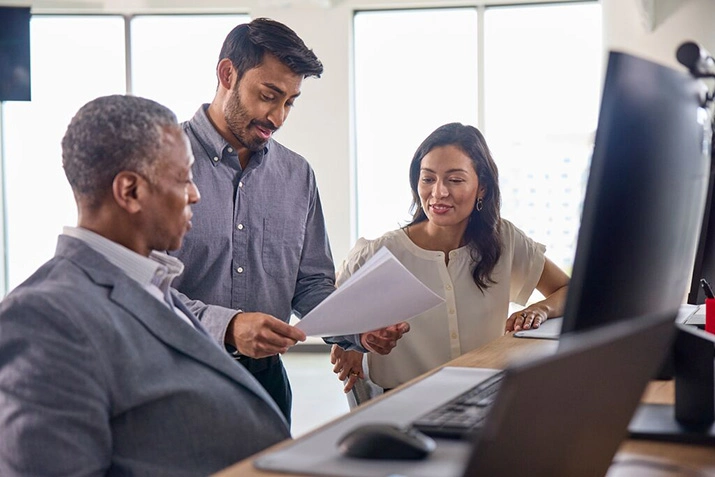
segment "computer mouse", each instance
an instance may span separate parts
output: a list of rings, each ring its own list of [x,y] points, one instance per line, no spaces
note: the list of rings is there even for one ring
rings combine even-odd
[[[385,423],[372,423],[358,426],[349,431],[339,439],[338,446],[343,455],[356,458],[369,459],[384,459],[413,460],[422,459],[429,455],[436,447],[436,443],[432,438],[413,428],[405,428]]]

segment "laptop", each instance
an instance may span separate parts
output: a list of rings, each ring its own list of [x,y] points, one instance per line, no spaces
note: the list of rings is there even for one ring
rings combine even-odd
[[[455,477],[528,475],[533,476],[604,476],[620,443],[627,435],[627,426],[645,387],[661,362],[653,357],[663,356],[670,345],[674,329],[674,317],[633,319],[562,337],[557,352],[508,367],[498,393],[482,431],[472,440],[437,439],[437,448],[427,459],[419,461],[376,461],[348,458],[339,453],[337,443],[341,436],[354,427],[372,422],[385,422],[408,427],[415,419],[497,372],[491,369],[445,367],[429,376],[378,401],[358,408],[343,418],[279,449],[262,455],[253,462],[256,467],[263,470],[309,475],[380,477],[394,475]]]
[[[562,317],[558,317],[549,319],[538,328],[527,330],[521,330],[514,333],[514,337],[525,338],[537,338],[558,340],[560,335],[563,319]],[[678,323],[692,325],[696,326],[704,329],[705,306],[690,304],[681,304],[677,315],[674,322]]]

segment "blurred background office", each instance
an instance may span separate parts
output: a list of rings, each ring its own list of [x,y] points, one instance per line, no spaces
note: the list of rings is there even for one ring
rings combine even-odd
[[[0,296],[4,296],[52,255],[61,226],[77,222],[74,201],[61,169],[60,139],[72,115],[84,102],[101,95],[127,92],[157,100],[173,109],[182,121],[190,118],[201,103],[212,100],[216,86],[215,67],[221,43],[232,26],[260,16],[275,18],[293,28],[326,66],[323,78],[303,81],[303,93],[276,139],[307,158],[317,175],[334,257],[339,264],[359,236],[374,238],[405,223],[410,218],[407,166],[419,141],[440,124],[457,121],[478,126],[488,139],[498,166],[504,202],[501,214],[546,246],[549,257],[570,273],[597,118],[606,53],[610,48],[629,52],[684,70],[675,60],[675,50],[684,40],[694,40],[715,52],[715,0],[490,1],[475,0],[0,0],[0,6],[29,6],[33,15],[30,24],[32,102],[0,102],[1,213]],[[295,389],[294,431],[297,435],[348,409],[338,381],[333,376],[325,355],[295,357],[300,366],[288,367]]]

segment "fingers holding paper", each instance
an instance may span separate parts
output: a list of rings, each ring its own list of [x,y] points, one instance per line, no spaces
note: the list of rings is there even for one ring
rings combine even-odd
[[[246,313],[237,313],[229,324],[227,329],[225,341],[237,348],[240,354],[254,358],[261,358],[285,352],[299,341],[303,341],[307,338],[304,332],[270,315],[263,313]]]
[[[369,351],[384,355],[389,354],[392,349],[397,345],[397,341],[410,330],[410,325],[406,322],[400,322],[400,323],[376,330],[360,334],[360,342],[363,347]]]
[[[330,359],[333,366],[333,372],[337,374],[339,379],[344,382],[344,392],[347,393],[351,390],[356,382],[360,378],[364,378],[364,373],[362,365],[363,353],[355,351],[346,351],[337,345],[333,345],[331,349]]]

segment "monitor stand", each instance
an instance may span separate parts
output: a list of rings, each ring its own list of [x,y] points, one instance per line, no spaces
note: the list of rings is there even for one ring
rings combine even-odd
[[[634,414],[629,426],[630,438],[709,445],[715,445],[715,364],[715,335],[687,325],[676,324],[677,332],[672,352],[675,371],[675,405],[657,404],[641,404]]]
[[[641,404],[634,415],[629,426],[630,438],[639,439],[707,445],[715,445],[715,424],[701,428],[696,427],[692,428],[682,425],[675,419],[674,406],[663,404]]]

